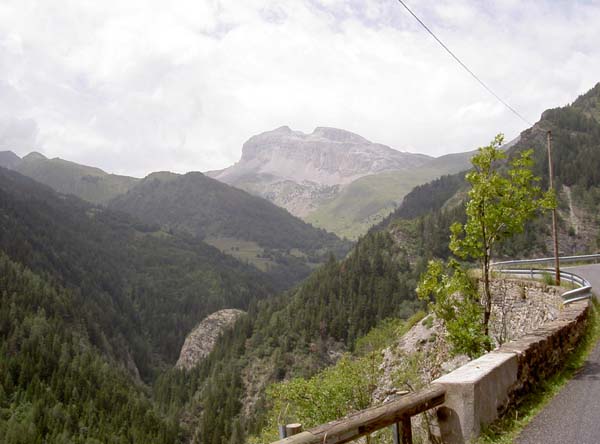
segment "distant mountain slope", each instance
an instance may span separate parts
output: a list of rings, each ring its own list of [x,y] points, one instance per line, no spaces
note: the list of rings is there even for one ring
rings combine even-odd
[[[402,199],[414,186],[425,183],[444,174],[449,174],[463,170],[468,166],[469,155],[465,153],[447,155],[437,159],[428,156],[398,151],[381,144],[373,143],[358,135],[341,129],[318,127],[308,135],[285,126],[253,137],[244,144],[240,161],[227,169],[206,173],[212,177],[267,199],[309,222],[344,237],[355,239],[395,209]]]
[[[234,183],[246,176],[264,174],[301,183],[306,181],[324,185],[335,185],[349,183],[360,177],[385,171],[414,168],[423,164],[430,158],[428,156],[397,151],[385,145],[373,143],[358,135],[341,129],[318,127],[310,134],[294,131],[286,126],[266,132],[250,138],[243,146],[241,160],[232,166],[212,176],[227,183]]]
[[[74,289],[61,287],[42,273],[36,274],[10,259],[0,251],[0,390],[0,440],[3,444],[68,442],[73,443],[128,442],[166,444],[178,444],[179,428],[155,408],[144,388],[139,382],[135,382],[119,364],[102,353],[90,337],[95,328],[82,319],[88,295]]]
[[[596,251],[600,246],[600,223],[597,217],[600,205],[600,83],[567,106],[546,110],[534,126],[522,132],[518,140],[506,145],[509,161],[524,150],[534,149],[534,173],[542,178],[544,187],[548,182],[547,133],[552,130],[552,144],[555,179],[559,200],[559,225],[560,249],[563,254],[572,254]],[[453,218],[460,218],[461,205],[466,196],[467,185],[462,176],[458,174],[441,178],[417,187],[407,195],[399,208],[374,229],[378,230],[395,225],[397,230],[406,220],[415,219],[424,231],[410,235],[403,235],[407,241],[419,238],[438,239],[434,242],[447,242],[447,233]],[[547,254],[551,253],[551,248],[547,217],[543,217],[528,226],[525,233],[510,241],[502,253],[507,256],[521,256]]]
[[[22,264],[63,286],[85,296],[78,312],[87,329],[93,344],[107,356],[127,366],[133,374],[140,373],[143,378],[150,379],[161,364],[175,362],[179,350],[191,328],[210,313],[222,308],[247,308],[250,301],[271,295],[271,281],[263,274],[221,253],[216,249],[193,237],[169,234],[154,226],[142,223],[130,216],[92,205],[74,197],[62,195],[16,172],[0,168],[0,248],[14,261]]]
[[[0,151],[0,167],[8,168],[9,169],[13,169],[21,162],[21,158],[11,151]]]
[[[156,173],[149,176],[126,193],[113,199],[109,204],[110,208],[131,214],[148,223],[158,224],[170,230],[181,231],[203,238],[208,242],[235,256],[246,259],[279,278],[287,287],[308,275],[312,267],[324,261],[329,250],[341,257],[349,248],[349,243],[342,241],[334,235],[313,227],[266,200],[249,194],[197,172],[182,175],[168,173]]]
[[[428,156],[397,151],[387,146],[371,142],[356,134],[341,129],[318,127],[310,134],[294,131],[285,126],[253,137],[244,144],[240,161],[225,170],[209,172],[210,176],[268,199],[298,216],[305,216],[318,207],[321,200],[331,198],[344,186],[361,177],[386,171],[405,170],[422,165],[430,159]]]
[[[395,171],[385,172],[360,178],[345,187],[332,199],[324,202],[314,211],[305,218],[310,223],[351,239],[355,239],[366,232],[370,227],[378,223],[395,210],[405,197],[413,188],[443,175],[456,173],[467,169],[472,152],[466,153],[451,154],[430,160],[425,165],[405,171]]]
[[[331,259],[297,287],[277,297],[259,302],[228,331],[221,337],[212,353],[191,372],[184,373],[180,370],[172,370],[159,379],[155,387],[157,397],[163,404],[180,407],[191,420],[186,424],[204,444],[238,443],[247,442],[243,437],[245,431],[256,431],[267,410],[263,396],[270,383],[286,378],[311,375],[338,360],[344,352],[352,349],[357,340],[383,319],[396,317],[407,318],[422,306],[414,291],[417,275],[407,260],[403,250],[388,233],[372,233],[361,239],[351,253],[342,261]],[[237,423],[241,430],[231,426]],[[224,407],[215,410],[217,404]]]
[[[131,177],[109,174],[98,168],[82,165],[57,158],[49,159],[39,153],[34,153],[29,154],[17,163],[3,165],[0,158],[0,165],[15,170],[64,194],[72,194],[93,203],[105,203],[112,198],[125,192],[139,180]]]

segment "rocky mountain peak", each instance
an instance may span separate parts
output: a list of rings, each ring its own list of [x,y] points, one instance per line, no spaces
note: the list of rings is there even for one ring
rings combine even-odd
[[[231,167],[221,171],[210,173],[213,177],[230,184],[236,185],[241,178],[264,176],[275,177],[279,180],[289,180],[300,184],[308,182],[320,185],[330,186],[347,184],[360,177],[385,171],[404,170],[422,165],[431,158],[427,156],[397,151],[388,146],[371,142],[359,135],[342,129],[326,127],[318,127],[309,135],[285,126],[252,137],[243,145],[241,160]]]
[[[232,326],[239,317],[246,312],[235,309],[223,309],[210,315],[200,322],[188,335],[181,350],[179,358],[176,364],[176,368],[189,370],[196,365],[211,352],[220,336],[224,330]]]
[[[355,143],[370,143],[368,140],[359,135],[346,130],[328,127],[317,127],[310,136],[310,138],[321,138],[333,142],[352,144]]]

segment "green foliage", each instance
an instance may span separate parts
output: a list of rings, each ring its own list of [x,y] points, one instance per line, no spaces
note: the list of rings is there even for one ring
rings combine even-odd
[[[407,320],[392,318],[385,319],[357,341],[353,355],[347,354],[333,366],[325,369],[309,378],[295,378],[271,385],[267,391],[269,411],[266,424],[257,438],[249,441],[256,444],[271,442],[277,438],[277,425],[300,421],[306,429],[344,416],[352,412],[369,407],[380,371],[381,351],[395,342],[426,315],[420,310]],[[418,369],[414,365],[414,374],[404,375],[415,385]],[[403,364],[412,364],[414,360],[410,359],[403,360]]]
[[[476,285],[459,264],[455,260],[451,260],[447,266],[439,260],[430,261],[427,271],[422,277],[418,287],[417,292],[420,298],[429,301],[430,310],[439,318],[443,320],[448,334],[448,340],[452,345],[454,354],[466,354],[473,358],[479,356],[490,347],[490,338],[486,335],[482,321],[483,310]]]
[[[466,179],[471,187],[468,193],[468,199],[466,207],[467,222],[463,225],[458,223],[451,226],[452,233],[450,247],[454,253],[463,258],[485,259],[490,257],[496,244],[523,230],[525,222],[529,220],[541,209],[554,207],[555,202],[551,194],[543,194],[538,183],[541,180],[532,173],[532,150],[522,152],[518,158],[514,159],[505,174],[500,170],[500,161],[506,158],[506,154],[499,149],[503,141],[503,135],[497,135],[490,145],[479,149],[477,154],[472,158],[473,170],[466,174]]]
[[[405,327],[393,320],[387,321],[379,328],[372,329],[387,317],[408,318],[423,306],[416,299],[414,291],[416,280],[414,272],[401,249],[387,233],[374,233],[363,238],[352,253],[344,261],[338,261],[333,257],[298,287],[278,297],[262,300],[250,306],[248,315],[222,336],[214,350],[198,367],[190,372],[171,371],[161,377],[155,385],[156,398],[170,411],[186,410],[201,411],[204,407],[212,405],[206,395],[210,392],[214,393],[214,399],[241,395],[230,388],[236,384],[225,382],[219,375],[232,369],[242,377],[250,371],[254,378],[272,382],[293,378],[310,378],[332,363],[330,352],[356,349],[358,356],[370,356],[371,350],[387,342]],[[255,408],[253,417],[245,417],[237,407],[214,410],[198,424],[191,427],[199,432],[205,444],[225,444],[234,432],[221,426],[238,420],[243,423],[248,434],[258,434],[271,416],[264,397]],[[226,433],[220,437],[202,432],[219,428]],[[356,342],[363,336],[370,332],[369,338]]]
[[[523,231],[525,223],[534,217],[540,209],[553,207],[556,203],[551,193],[543,193],[537,182],[541,180],[532,173],[532,150],[526,151],[512,161],[507,169],[503,171],[501,162],[507,155],[499,149],[503,141],[503,135],[497,135],[490,145],[480,148],[472,159],[473,169],[465,175],[470,187],[465,211],[466,223],[452,223],[449,249],[460,258],[478,260],[481,264],[483,283],[483,298],[479,297],[477,288],[455,260],[451,260],[447,267],[440,261],[431,261],[419,284],[418,293],[422,299],[433,299],[431,310],[445,322],[454,351],[474,357],[491,347],[488,330],[492,301],[490,286],[490,269],[491,259],[499,243]]]
[[[407,320],[396,318],[386,318],[370,330],[367,334],[356,341],[354,352],[357,356],[364,356],[375,351],[381,350],[392,344],[394,340],[401,336],[413,327],[417,323],[423,319],[426,315],[424,311],[418,311]]]
[[[133,360],[145,380],[150,380],[161,365],[175,361],[186,334],[204,317],[221,308],[247,308],[252,300],[271,295],[270,283],[264,275],[192,237],[166,234],[155,227],[143,224],[126,215],[92,206],[72,197],[63,196],[17,173],[0,169],[0,248],[13,260],[31,268],[34,272],[47,275],[50,281],[72,289],[77,293],[85,296],[77,299],[80,315],[88,330],[91,342],[107,356],[122,362]]]
[[[271,386],[267,392],[267,396],[273,404],[273,411],[277,413],[278,418],[282,413],[309,428],[344,416],[350,412],[360,410],[369,406],[372,392],[375,387],[378,371],[379,359],[374,354],[358,359],[353,359],[347,356],[343,358],[334,366],[327,369],[308,379],[296,378]]]
[[[133,384],[130,377],[124,369],[102,356],[98,349],[91,344],[86,327],[77,308],[79,295],[72,291],[57,286],[17,264],[0,252],[0,435],[3,444],[32,443],[61,443],[88,444],[93,442],[114,443],[179,443],[179,427],[158,413],[141,386]]]
[[[532,219],[539,210],[553,208],[556,204],[552,191],[544,194],[538,184],[540,179],[533,174],[532,150],[525,151],[511,161],[509,168],[504,173],[500,168],[500,161],[507,157],[500,149],[504,137],[500,133],[488,146],[479,148],[477,154],[472,158],[473,170],[467,173],[466,178],[470,185],[466,207],[466,224],[456,222],[451,227],[450,248],[454,254],[464,259],[468,258],[480,261],[482,273],[484,298],[483,302],[484,310],[483,321],[484,333],[487,337],[492,303],[492,297],[490,287],[490,269],[491,259],[496,251],[496,245],[522,231],[526,222]]]
[[[267,256],[274,265],[266,271],[276,278],[279,288],[286,289],[308,276],[314,266],[325,261],[330,251],[340,257],[346,254],[350,246],[349,242],[341,240],[334,235],[312,226],[293,216],[285,210],[264,199],[254,196],[197,172],[183,175],[159,176],[155,174],[149,176],[125,194],[117,197],[110,202],[109,208],[128,213],[149,224],[156,224],[172,232],[181,232],[201,238],[212,239],[236,239],[243,241],[240,246],[248,242],[254,242],[264,249],[260,256]],[[293,249],[302,251],[302,258],[292,253]]]
[[[542,275],[542,279],[545,284],[551,286],[556,285],[556,281],[554,276],[550,273],[545,273]]]

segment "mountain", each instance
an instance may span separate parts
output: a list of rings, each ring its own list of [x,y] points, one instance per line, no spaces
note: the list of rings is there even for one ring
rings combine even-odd
[[[308,135],[285,126],[253,137],[243,145],[241,160],[234,165],[221,171],[213,171],[206,174],[219,180],[265,198],[286,209],[314,225],[348,238],[355,239],[366,232],[368,228],[393,211],[410,189],[442,175],[461,171],[469,165],[467,154],[449,155],[436,159],[420,154],[401,152],[384,145],[371,142],[356,134],[341,129],[318,127]]]
[[[288,180],[298,183],[306,182],[317,185],[330,186],[350,183],[360,177],[385,171],[414,168],[425,163],[430,158],[424,155],[401,152],[381,144],[373,143],[358,135],[341,129],[318,127],[310,134],[290,130],[286,125],[277,129],[252,137],[243,145],[241,160],[230,168],[210,174],[215,178],[228,183],[238,183],[255,176],[276,177],[277,181]]]
[[[13,169],[21,162],[21,158],[11,151],[0,151],[0,167],[8,168],[9,169]]]
[[[354,239],[363,234],[372,226],[377,224],[397,208],[407,194],[415,187],[441,176],[461,172],[469,167],[469,160],[474,152],[468,152],[447,155],[432,159],[423,165],[414,169],[399,171],[391,171],[362,177],[342,188],[334,198],[326,200],[314,211],[305,217],[306,221],[347,238]]]
[[[139,371],[143,378],[150,378],[155,368],[166,362],[175,362],[185,337],[194,326],[210,313],[223,308],[246,309],[251,300],[272,294],[272,281],[253,267],[245,265],[194,237],[166,232],[156,225],[145,224],[128,215],[87,203],[75,197],[62,195],[18,173],[0,168],[0,247],[12,260],[30,268],[34,272],[46,275],[62,286],[75,289],[85,295],[85,312],[89,314],[90,332],[107,354],[130,365],[135,374]]]
[[[218,310],[226,308],[246,309],[256,301],[273,295],[271,281],[263,274],[191,236],[163,231],[156,225],[145,224],[125,214],[87,203],[73,196],[61,194],[16,172],[0,168],[0,372],[0,435],[3,443],[40,442],[88,442],[181,443],[179,419],[174,419],[152,399],[149,386],[162,371],[173,366],[186,336],[201,320]]]
[[[265,404],[265,392],[271,383],[289,378],[312,375],[337,361],[346,352],[354,348],[358,339],[368,333],[373,326],[388,318],[408,318],[423,306],[415,295],[416,275],[401,246],[387,233],[371,233],[360,240],[349,256],[339,262],[332,258],[297,287],[276,297],[259,301],[229,330],[218,340],[212,352],[192,370],[173,369],[160,377],[155,386],[156,397],[161,403],[181,412],[180,416],[188,418],[186,428],[204,444],[249,442],[237,435],[256,434],[262,427],[268,408]]]
[[[147,223],[158,224],[166,229],[187,233],[201,238],[225,252],[253,264],[276,278],[283,288],[287,288],[307,276],[314,267],[325,261],[330,251],[341,257],[348,251],[350,243],[341,240],[334,235],[313,227],[266,200],[220,182],[197,171],[181,175],[166,173],[153,173],[122,195],[111,200],[108,208],[128,213]]]
[[[20,159],[15,155],[11,152],[2,152],[0,156],[0,166],[15,170],[64,194],[71,194],[93,203],[105,203],[112,198],[125,192],[139,180],[131,177],[110,174],[98,168],[83,165],[57,158],[49,159],[37,152],[33,152]],[[13,156],[5,154],[11,153]],[[18,161],[14,160],[16,156]]]
[[[177,230],[200,237],[223,252],[270,274],[284,288],[288,288],[308,275],[313,268],[324,261],[329,250],[340,257],[348,251],[350,243],[309,225],[280,208],[264,200],[210,178],[200,173],[190,173],[183,175],[167,172],[154,172],[142,180],[131,177],[109,174],[98,168],[83,165],[57,158],[49,159],[37,152],[33,152],[20,159],[11,152],[2,152],[0,156],[0,162],[20,173],[48,186],[61,193],[75,196],[95,204],[107,205],[116,210],[131,214],[149,223],[162,225],[170,230]]]
[[[424,164],[430,157],[424,155],[401,152],[381,144],[373,143],[358,135],[341,129],[319,127],[309,134],[291,130],[288,126],[284,126],[277,129],[260,134],[249,139],[243,146],[241,160],[225,170],[207,173],[212,177],[266,198],[283,207],[298,216],[305,216],[315,209],[322,200],[335,196],[342,187],[361,177],[386,171],[410,169]]]
[[[4,444],[67,442],[77,444],[108,442],[178,444],[179,427],[160,413],[149,397],[147,389],[133,379],[119,364],[102,353],[92,338],[94,328],[82,318],[86,296],[75,289],[61,286],[42,273],[35,273],[0,252],[0,400],[0,440]]]
[[[536,124],[521,133],[518,139],[505,145],[509,162],[525,150],[533,149],[534,173],[542,179],[542,186],[546,188],[548,181],[547,133],[551,130],[555,186],[558,198],[559,234],[559,245],[561,254],[566,255],[597,251],[600,246],[600,222],[596,216],[600,207],[600,83],[567,106],[546,110]],[[448,254],[447,245],[447,235],[451,221],[464,217],[463,205],[468,187],[462,173],[441,178],[415,188],[405,198],[401,206],[373,229],[390,229],[405,238],[437,244],[428,251],[435,250],[441,256]],[[549,214],[546,214],[527,225],[525,232],[516,236],[504,246],[501,254],[506,257],[521,257],[547,255],[552,254]],[[422,255],[423,251],[417,249],[416,255]]]

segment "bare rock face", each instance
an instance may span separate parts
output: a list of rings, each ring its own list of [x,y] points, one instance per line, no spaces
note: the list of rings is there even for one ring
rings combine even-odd
[[[285,126],[252,137],[243,146],[241,160],[234,165],[221,171],[207,172],[209,176],[270,200],[298,216],[304,216],[311,212],[320,202],[332,197],[344,186],[361,177],[386,171],[399,171],[418,167],[432,159],[428,156],[398,151],[385,145],[374,143],[352,132],[334,128],[318,127],[309,135]]]
[[[235,309],[224,309],[211,314],[199,323],[186,338],[181,350],[179,358],[176,364],[176,368],[189,370],[195,366],[198,362],[204,358],[211,352],[215,345],[217,340],[224,330],[232,326],[239,317],[246,312]]]

